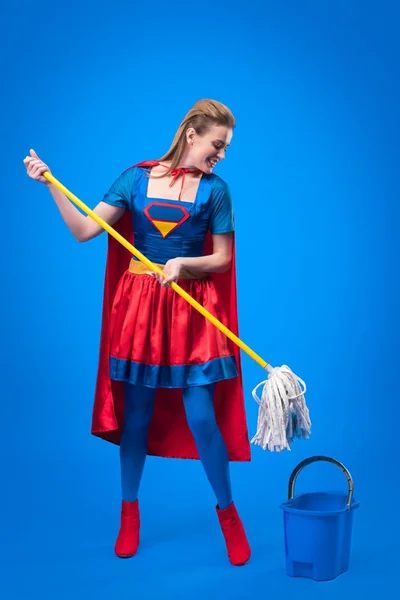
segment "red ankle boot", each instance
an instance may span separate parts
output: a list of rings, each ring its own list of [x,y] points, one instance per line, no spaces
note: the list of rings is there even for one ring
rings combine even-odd
[[[137,551],[139,544],[139,540],[140,520],[138,500],[131,502],[122,501],[121,516],[120,528],[115,545],[115,552],[118,557],[123,558],[127,558],[133,556]]]
[[[233,502],[225,510],[220,510],[217,504],[216,509],[222,532],[224,536],[229,559],[232,565],[237,566],[243,565],[250,559],[251,551],[243,525]]]

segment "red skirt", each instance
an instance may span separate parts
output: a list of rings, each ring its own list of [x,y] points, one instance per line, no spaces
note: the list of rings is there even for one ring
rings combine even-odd
[[[207,319],[171,288],[162,286],[154,277],[146,272],[142,264],[133,260],[119,281],[114,297],[110,318],[110,379],[157,388],[182,388],[209,384],[239,376],[231,341]],[[228,321],[226,311],[219,300],[212,277],[208,276],[204,278],[183,278],[177,282],[185,291],[225,325]]]

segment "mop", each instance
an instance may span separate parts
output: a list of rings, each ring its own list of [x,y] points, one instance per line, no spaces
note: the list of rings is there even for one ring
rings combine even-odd
[[[286,449],[290,450],[293,443],[296,438],[308,439],[311,431],[311,423],[305,399],[306,385],[288,366],[272,367],[223,324],[210,313],[175,282],[171,282],[169,286],[245,352],[268,373],[267,378],[259,383],[252,391],[252,396],[259,406],[256,432],[250,443],[260,447],[264,450],[279,452]],[[55,178],[48,170],[43,176],[120,243],[133,255],[148,267],[152,271],[166,277],[162,270],[148,259],[122,236],[88,207]],[[256,392],[261,386],[263,386],[260,398]]]

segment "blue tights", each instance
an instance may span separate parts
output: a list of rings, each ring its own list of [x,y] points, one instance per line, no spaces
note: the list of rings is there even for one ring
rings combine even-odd
[[[214,385],[198,387],[192,387],[182,390],[185,410],[188,424],[195,441],[204,470],[216,497],[220,509],[228,508],[232,501],[228,454],[224,441],[215,419],[213,397]],[[154,407],[155,389],[125,384],[125,408],[124,425],[120,443],[120,455],[122,495],[124,501],[136,501],[147,453],[147,442],[148,430]]]

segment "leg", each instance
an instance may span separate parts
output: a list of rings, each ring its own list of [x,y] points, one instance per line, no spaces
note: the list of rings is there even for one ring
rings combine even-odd
[[[137,497],[147,452],[147,444],[148,428],[153,414],[155,390],[139,386],[125,385],[124,425],[120,443],[120,457],[122,498],[121,521],[120,528],[115,546],[115,552],[117,556],[126,558],[132,556],[136,553],[139,543],[140,518],[138,501]]]
[[[196,443],[200,458],[209,481],[213,489],[220,508],[225,510],[232,502],[232,496],[228,454],[224,440],[215,419],[213,396],[215,385],[201,387],[192,387],[183,390],[183,397],[188,424]]]
[[[214,385],[202,387],[193,387],[183,390],[183,396],[188,424],[196,443],[201,461],[218,501],[216,509],[225,541],[230,562],[237,566],[245,564],[250,558],[251,551],[243,525],[238,514],[232,498],[229,468],[229,458],[224,440],[216,422],[214,408]]]
[[[120,456],[122,499],[127,502],[134,502],[137,498],[139,488],[147,453],[147,443],[148,429],[153,412],[154,406],[155,390],[150,388],[125,384],[125,400],[124,423],[120,444]]]

